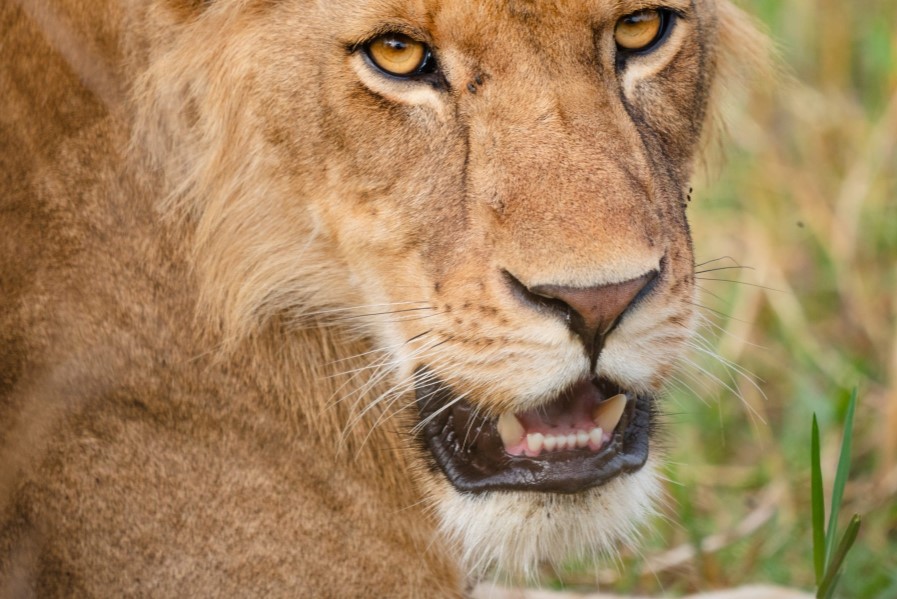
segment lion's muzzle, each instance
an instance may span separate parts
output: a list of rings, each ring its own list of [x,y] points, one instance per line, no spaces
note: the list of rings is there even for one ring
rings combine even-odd
[[[594,369],[606,339],[626,310],[635,303],[637,299],[649,293],[658,277],[658,270],[652,270],[644,275],[621,282],[587,287],[575,287],[559,285],[539,285],[528,288],[511,274],[505,271],[506,280],[516,296],[521,302],[542,312],[552,312],[564,318],[568,326],[582,342],[590,360],[591,368]]]

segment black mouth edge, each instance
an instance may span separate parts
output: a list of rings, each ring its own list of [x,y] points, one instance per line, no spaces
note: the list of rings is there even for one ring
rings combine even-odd
[[[604,485],[621,475],[638,471],[646,463],[649,451],[649,442],[655,419],[655,399],[648,395],[635,395],[635,401],[630,401],[610,442],[597,453],[558,452],[533,458],[509,456],[504,451],[492,420],[473,415],[469,428],[470,434],[462,440],[456,438],[452,420],[463,400],[448,408],[458,398],[449,386],[436,379],[428,369],[422,366],[415,371],[416,401],[422,426],[418,426],[417,436],[419,443],[453,487],[459,492],[475,494],[492,491],[519,491],[573,494]],[[487,447],[490,451],[485,452],[475,451],[474,444]],[[490,452],[502,457],[489,456]]]

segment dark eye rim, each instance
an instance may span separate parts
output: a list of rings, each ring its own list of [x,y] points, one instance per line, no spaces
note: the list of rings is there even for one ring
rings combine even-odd
[[[368,65],[382,75],[388,78],[399,81],[418,80],[424,80],[433,75],[437,72],[437,66],[434,54],[430,45],[403,32],[399,31],[392,31],[379,34],[360,44],[357,47],[361,52]],[[370,49],[372,44],[379,39],[390,36],[400,36],[408,38],[424,46],[424,55],[418,68],[407,74],[400,74],[389,71],[378,64],[371,55]]]
[[[675,10],[659,7],[643,9],[626,15],[617,20],[615,26],[624,19],[646,10],[653,10],[657,12],[661,21],[658,31],[654,38],[644,47],[637,49],[628,49],[615,44],[617,53],[618,63],[621,64],[629,57],[646,55],[652,52],[662,45],[668,38],[671,32],[674,28],[675,22],[683,16]]]

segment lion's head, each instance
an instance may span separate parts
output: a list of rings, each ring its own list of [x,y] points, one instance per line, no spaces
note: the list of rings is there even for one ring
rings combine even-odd
[[[685,211],[693,163],[708,121],[722,47],[741,35],[742,17],[724,0],[461,1],[391,0],[248,2],[162,3],[134,21],[148,41],[132,51],[148,68],[137,84],[138,138],[170,175],[169,208],[192,223],[196,263],[208,311],[228,342],[246,338],[274,315],[322,321],[335,314],[366,338],[389,390],[365,397],[365,410],[414,435],[410,460],[448,538],[458,543],[469,571],[532,571],[537,562],[612,548],[647,513],[658,490],[652,459],[655,404],[690,335],[694,313],[693,255]]]

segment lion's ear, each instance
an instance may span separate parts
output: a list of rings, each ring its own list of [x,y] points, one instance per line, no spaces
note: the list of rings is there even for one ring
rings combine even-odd
[[[708,116],[704,130],[699,161],[704,175],[716,170],[720,163],[722,143],[726,136],[728,107],[745,104],[749,95],[758,97],[770,93],[787,78],[780,68],[779,53],[764,25],[727,0],[717,0],[717,41],[716,75],[709,101]],[[743,107],[735,113],[744,113]]]
[[[719,74],[723,81],[743,81],[761,76],[772,76],[776,75],[777,53],[764,25],[727,0],[718,3],[718,40],[720,51],[718,66]]]

